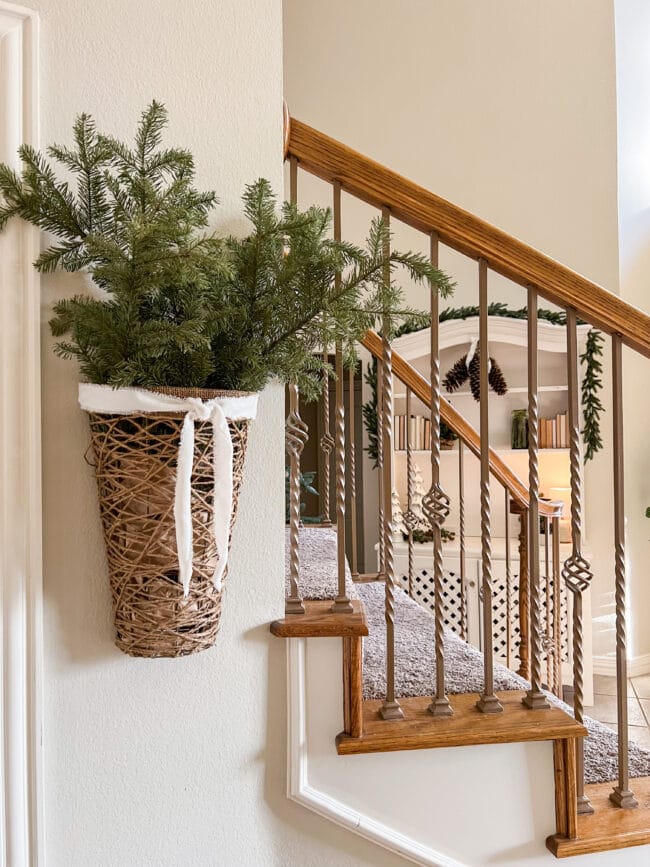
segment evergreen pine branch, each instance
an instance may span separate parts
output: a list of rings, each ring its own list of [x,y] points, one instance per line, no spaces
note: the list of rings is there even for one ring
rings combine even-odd
[[[593,327],[588,333],[584,353],[579,357],[584,370],[581,388],[581,399],[583,411],[583,422],[582,435],[585,448],[585,462],[593,459],[594,455],[603,448],[600,421],[604,408],[598,395],[603,386],[602,379],[602,364],[600,360],[603,354],[604,335]]]

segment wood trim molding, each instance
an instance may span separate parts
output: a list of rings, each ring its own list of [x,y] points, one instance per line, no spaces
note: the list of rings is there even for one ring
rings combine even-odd
[[[0,599],[2,674],[0,725],[4,734],[0,760],[0,867],[44,867],[42,789],[42,630],[40,346],[40,285],[31,263],[38,256],[39,233],[24,224],[13,223],[0,238],[0,435]],[[38,17],[34,11],[0,1],[0,160],[15,163],[17,146],[24,141],[38,145]]]
[[[309,781],[309,746],[307,732],[307,685],[306,664],[307,640],[298,638],[291,638],[287,641],[288,717],[288,797],[306,808],[328,820],[364,838],[417,864],[427,867],[470,867],[462,862],[428,847],[367,815],[363,814],[328,794],[311,785]]]
[[[650,358],[650,316],[607,290],[493,226],[296,119],[291,118],[288,155],[297,159],[301,168],[329,182],[337,180],[345,191],[376,207],[387,207],[395,218],[427,234],[436,230],[442,243],[474,259],[485,258],[492,270],[525,287],[532,286],[545,300],[563,307],[572,306],[579,317],[609,333],[620,334],[624,343],[645,356]]]

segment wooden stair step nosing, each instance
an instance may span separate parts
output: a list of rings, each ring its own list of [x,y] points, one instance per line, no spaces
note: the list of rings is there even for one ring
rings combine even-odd
[[[384,721],[379,718],[378,711],[381,701],[364,701],[363,736],[354,738],[343,732],[336,737],[337,750],[340,755],[436,748],[575,739],[586,736],[588,731],[560,708],[552,707],[548,710],[529,711],[521,704],[522,690],[497,694],[504,707],[503,714],[483,714],[474,707],[478,696],[474,693],[449,696],[454,715],[447,717],[434,717],[426,711],[431,699],[420,697],[400,700],[406,719],[395,721]]]
[[[631,778],[629,782],[630,787],[639,803],[637,808],[624,810],[613,805],[608,798],[617,781],[586,785],[585,792],[594,808],[594,814],[579,815],[577,821],[577,835],[573,838],[559,834],[550,835],[546,841],[547,848],[558,858],[589,854],[650,844],[650,776],[638,778]]]
[[[300,637],[363,637],[369,634],[364,605],[361,600],[352,600],[353,611],[349,613],[336,613],[331,611],[334,600],[304,600],[305,614],[288,614],[284,618],[273,621],[270,625],[270,631],[274,636],[283,638]]]

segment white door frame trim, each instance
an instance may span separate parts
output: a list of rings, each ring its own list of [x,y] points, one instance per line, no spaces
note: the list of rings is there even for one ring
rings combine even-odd
[[[42,775],[42,544],[40,371],[40,284],[32,266],[38,252],[39,233],[25,224],[13,224],[0,238],[0,468],[0,616],[2,627],[0,647],[0,867],[44,867]],[[22,142],[38,145],[38,16],[34,11],[0,0],[0,160],[16,164],[16,147]]]

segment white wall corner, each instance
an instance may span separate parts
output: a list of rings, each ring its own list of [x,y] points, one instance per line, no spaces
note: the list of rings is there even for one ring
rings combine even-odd
[[[417,864],[429,867],[467,867],[463,863],[439,852],[355,809],[311,785],[309,781],[309,746],[307,730],[307,674],[306,667],[307,639],[287,639],[288,751],[288,797],[310,810],[340,826],[368,840]],[[340,671],[342,659],[336,665],[333,661],[333,670]],[[341,642],[332,642],[332,647],[339,646]]]
[[[44,867],[42,824],[42,729],[41,672],[42,634],[40,350],[40,286],[32,264],[38,253],[39,233],[26,225],[11,224],[0,238],[0,492],[0,614],[2,623],[0,680],[2,749],[0,753],[0,867]],[[23,142],[38,144],[38,16],[31,10],[0,1],[0,161],[16,164],[16,149]]]

